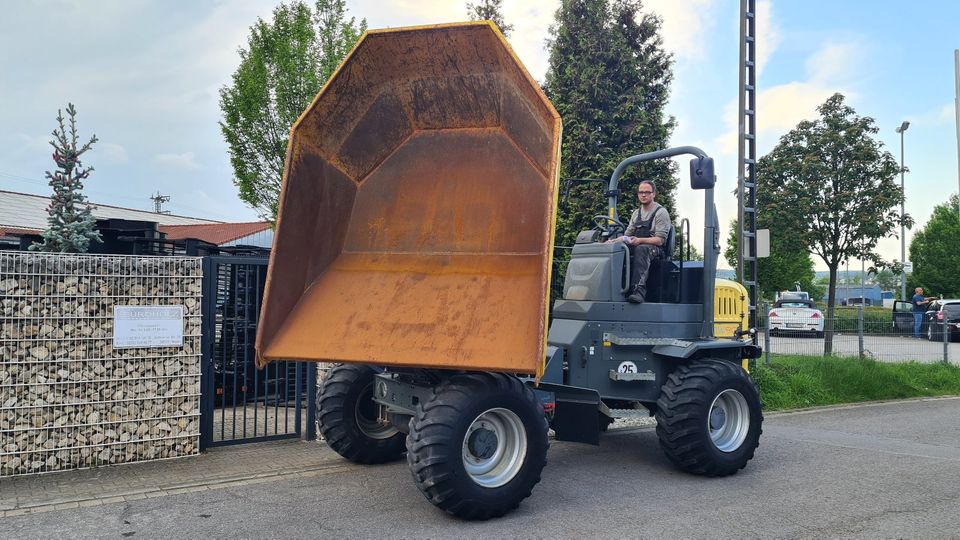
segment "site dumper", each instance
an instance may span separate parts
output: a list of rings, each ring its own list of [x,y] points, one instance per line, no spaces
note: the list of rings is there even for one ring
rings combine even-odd
[[[760,432],[759,397],[740,361],[760,352],[745,340],[714,340],[712,294],[717,250],[712,163],[701,151],[693,152],[694,186],[708,187],[707,260],[699,267],[665,262],[654,272],[669,289],[657,303],[627,305],[621,284],[629,272],[625,248],[601,242],[618,234],[614,186],[610,211],[598,220],[598,229],[581,233],[566,278],[565,296],[555,307],[548,339],[546,330],[561,128],[559,116],[493,25],[484,22],[368,31],[293,127],[287,156],[274,245],[257,337],[258,363],[287,359],[339,363],[328,374],[318,398],[318,418],[325,441],[342,456],[357,463],[381,463],[406,457],[416,485],[431,503],[466,520],[502,516],[530,495],[546,463],[549,421],[559,439],[597,444],[601,427],[614,417],[657,413],[661,446],[681,469],[708,475],[732,474],[752,457]],[[638,159],[657,159],[688,151],[681,148]]]

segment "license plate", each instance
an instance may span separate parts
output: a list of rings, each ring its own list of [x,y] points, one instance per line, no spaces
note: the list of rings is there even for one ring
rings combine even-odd
[[[787,323],[787,327],[790,328],[803,328],[804,325],[801,323]]]

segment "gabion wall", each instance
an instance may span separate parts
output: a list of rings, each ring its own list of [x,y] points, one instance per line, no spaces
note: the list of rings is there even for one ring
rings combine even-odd
[[[104,256],[0,252],[0,477],[193,455],[199,451],[201,307],[202,267],[200,258]],[[184,306],[184,338],[182,347],[113,349],[113,306],[146,305]]]

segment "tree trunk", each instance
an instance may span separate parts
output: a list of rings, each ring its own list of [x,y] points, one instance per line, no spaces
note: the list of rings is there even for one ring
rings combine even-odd
[[[834,264],[829,266],[828,300],[826,318],[824,322],[824,355],[829,357],[832,353],[833,345],[834,318],[836,295],[836,289],[838,264]]]

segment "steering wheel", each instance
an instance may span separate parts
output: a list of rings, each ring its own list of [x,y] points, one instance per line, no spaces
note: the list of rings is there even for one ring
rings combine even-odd
[[[626,226],[618,220],[605,215],[597,215],[592,218],[595,228],[605,231],[610,230],[611,235],[615,234],[618,232],[625,232]]]

